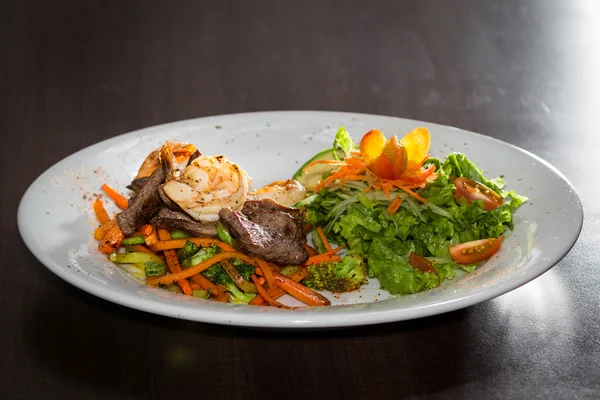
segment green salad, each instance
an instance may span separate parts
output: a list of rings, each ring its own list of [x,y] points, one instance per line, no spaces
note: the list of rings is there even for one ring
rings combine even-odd
[[[337,132],[332,148],[323,150],[305,164],[294,177],[306,186],[311,194],[295,206],[305,210],[307,220],[315,229],[320,226],[329,241],[340,245],[344,244],[349,255],[363,257],[368,277],[378,279],[382,288],[393,294],[411,294],[438,287],[443,281],[455,278],[457,270],[472,272],[501,248],[504,231],[513,227],[513,214],[527,198],[505,188],[506,182],[500,177],[490,179],[462,153],[449,153],[444,160],[429,156],[430,135],[426,128],[416,128],[399,141],[394,135],[388,139],[378,130],[368,131],[358,146],[343,127]],[[318,236],[313,232],[315,247],[319,250]],[[329,289],[321,285],[318,289]]]

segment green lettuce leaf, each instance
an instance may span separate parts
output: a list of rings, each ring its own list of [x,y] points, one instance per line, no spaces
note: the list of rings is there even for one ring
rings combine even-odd
[[[344,158],[349,155],[352,151],[356,151],[357,149],[356,145],[347,130],[343,126],[338,129],[333,143],[334,153],[334,157],[339,160]]]

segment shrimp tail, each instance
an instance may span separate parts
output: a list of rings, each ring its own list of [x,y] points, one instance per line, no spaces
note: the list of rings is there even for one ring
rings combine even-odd
[[[159,160],[165,170],[167,177],[167,181],[180,178],[181,171],[176,157],[173,151],[173,148],[169,140],[166,140],[165,144],[161,147],[159,155]]]

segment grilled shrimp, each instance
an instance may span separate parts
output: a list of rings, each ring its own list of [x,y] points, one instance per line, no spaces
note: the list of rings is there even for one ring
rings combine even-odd
[[[251,180],[248,176],[238,165],[227,160],[225,156],[201,156],[193,160],[185,169],[181,170],[173,153],[171,144],[167,141],[160,151],[160,159],[167,170],[167,181],[163,186],[164,192],[187,213],[195,219],[204,222],[215,221],[219,219],[218,213],[220,209],[228,207],[237,211],[241,210],[247,197],[249,188],[251,184]]]
[[[249,198],[256,199],[260,199],[269,198],[285,206],[291,207],[306,197],[306,188],[296,180],[291,179],[289,180],[282,180],[273,182],[261,188],[256,189],[249,193]]]
[[[152,151],[144,160],[135,178],[136,179],[150,176],[154,171],[160,164],[159,155],[161,148],[159,148]],[[176,157],[178,162],[182,162],[190,156],[196,150],[196,146],[193,144],[174,142],[171,144],[172,148],[172,152]]]

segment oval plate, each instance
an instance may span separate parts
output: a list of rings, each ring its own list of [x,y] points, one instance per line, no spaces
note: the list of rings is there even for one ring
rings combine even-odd
[[[173,123],[132,132],[95,144],[68,157],[47,170],[31,185],[22,198],[18,213],[19,230],[26,245],[43,264],[62,279],[94,295],[125,306],[166,316],[212,323],[269,328],[326,328],[365,325],[412,319],[460,309],[498,296],[529,282],[555,265],[573,247],[582,227],[583,213],[580,201],[573,187],[561,173],[539,157],[506,143],[481,135],[446,126],[392,117],[337,112],[285,111],[217,116]],[[246,170],[253,179],[253,187],[258,187],[275,180],[288,178],[308,159],[320,150],[330,147],[336,131],[343,124],[357,141],[369,129],[377,128],[400,137],[417,126],[428,127],[432,135],[431,155],[442,158],[452,151],[463,152],[490,177],[503,175],[508,187],[531,199],[516,212],[514,231],[509,231],[501,251],[473,274],[462,275],[434,290],[408,296],[394,297],[379,289],[378,281],[373,280],[361,291],[343,295],[328,295],[334,305],[330,307],[291,310],[213,302],[174,294],[140,284],[98,252],[92,234],[97,225],[91,209],[91,195],[99,193],[102,183],[109,183],[124,193],[144,157],[167,140],[197,143],[204,154],[223,154]]]

